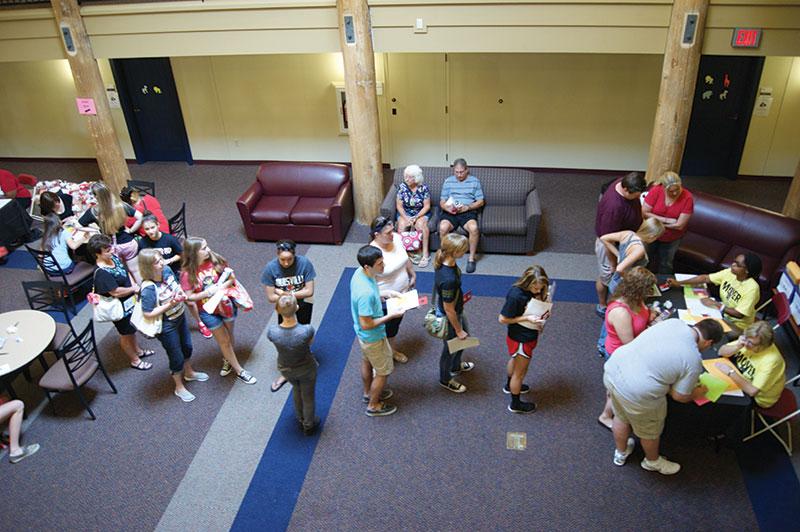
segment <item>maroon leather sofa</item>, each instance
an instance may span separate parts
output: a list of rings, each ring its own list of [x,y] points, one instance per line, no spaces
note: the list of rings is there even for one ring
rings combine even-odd
[[[694,198],[694,213],[690,219],[687,232],[682,241],[675,258],[675,272],[710,273],[729,267],[737,255],[749,251],[758,255],[764,264],[759,280],[762,302],[771,296],[771,288],[777,286],[781,270],[789,260],[797,260],[800,255],[800,221],[766,210],[701,192],[692,191]]]
[[[300,242],[341,244],[353,220],[354,211],[349,168],[344,164],[292,162],[268,162],[260,165],[255,181],[236,202],[247,237],[251,240],[271,241],[290,239]]]

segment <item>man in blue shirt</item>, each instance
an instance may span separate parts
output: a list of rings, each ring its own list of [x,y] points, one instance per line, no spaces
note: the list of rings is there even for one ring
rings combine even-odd
[[[440,241],[450,232],[462,226],[467,231],[469,238],[469,254],[466,272],[472,274],[475,270],[475,257],[480,234],[477,219],[477,211],[485,205],[484,197],[480,182],[475,176],[470,175],[468,166],[464,159],[460,158],[454,161],[453,166],[454,175],[447,178],[444,182],[440,196],[440,206],[442,212],[439,224],[439,231]]]
[[[363,402],[367,403],[366,414],[371,417],[391,415],[398,410],[396,406],[384,402],[393,395],[393,391],[385,387],[388,377],[393,372],[393,359],[391,347],[386,336],[385,323],[402,316],[403,312],[384,315],[382,308],[380,295],[375,276],[384,272],[383,252],[377,247],[366,245],[359,249],[357,259],[361,267],[354,273],[350,283],[351,310],[354,327],[363,356],[361,369],[361,373],[364,389]]]

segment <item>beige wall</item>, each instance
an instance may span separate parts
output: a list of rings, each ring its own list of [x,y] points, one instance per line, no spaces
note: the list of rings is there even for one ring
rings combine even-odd
[[[95,152],[84,118],[78,114],[75,100],[76,92],[68,62],[63,60],[16,63],[0,63],[0,153],[1,157],[95,157]],[[116,131],[126,157],[134,157],[121,109],[112,109]],[[114,85],[108,62],[100,59],[99,64],[103,79],[107,86]]]
[[[772,88],[773,101],[768,116],[758,116],[754,113],[752,117],[740,167],[740,175],[792,176],[800,158],[800,57],[770,57],[765,60],[764,67],[759,85],[759,89]]]

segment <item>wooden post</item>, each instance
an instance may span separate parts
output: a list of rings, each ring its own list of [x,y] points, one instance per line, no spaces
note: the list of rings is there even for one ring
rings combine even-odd
[[[798,165],[789,190],[783,209],[783,215],[790,217],[797,219],[800,219],[800,162],[799,160]]]
[[[351,152],[355,210],[356,221],[363,224],[369,224],[378,213],[383,197],[383,174],[376,86],[376,79],[369,8],[366,0],[337,0],[337,9],[339,20],[340,43],[344,60],[345,86],[349,140]]]
[[[658,179],[667,171],[679,171],[683,154],[691,115],[693,98],[701,54],[704,27],[709,0],[674,0],[669,30],[665,49],[659,97],[650,148],[646,179],[649,183]],[[688,45],[682,43],[688,14],[696,14],[694,43]]]
[[[56,21],[63,39],[63,28],[68,28],[74,52],[67,51],[67,57],[72,73],[78,98],[92,98],[96,109],[96,115],[85,115],[90,135],[95,146],[96,156],[103,180],[112,191],[118,193],[131,177],[115,131],[105,89],[76,0],[51,0]]]

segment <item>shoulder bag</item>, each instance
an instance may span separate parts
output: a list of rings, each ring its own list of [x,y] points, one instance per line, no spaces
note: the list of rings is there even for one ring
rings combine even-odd
[[[142,300],[139,296],[134,305],[130,321],[143,335],[149,338],[153,338],[162,332],[163,315],[160,315],[155,318],[147,318],[144,314],[142,307]],[[141,286],[143,290],[144,286],[153,285],[156,292],[156,301],[158,305],[158,288],[153,281],[144,281]]]
[[[92,291],[87,297],[88,302],[93,305],[93,320],[99,322],[113,322],[122,319],[124,315],[124,311],[122,303],[118,298],[111,296],[104,296],[96,293],[94,283],[96,278],[96,274],[99,268],[94,271]]]
[[[448,337],[449,327],[448,319],[446,315],[440,316],[437,311],[437,306],[436,299],[437,293],[435,285],[433,290],[431,307],[425,315],[424,318],[424,329],[433,337],[444,340]]]

